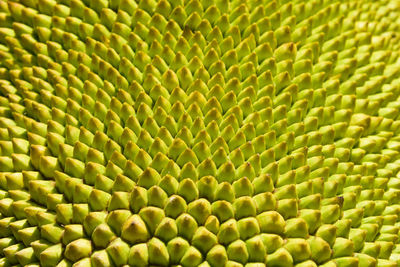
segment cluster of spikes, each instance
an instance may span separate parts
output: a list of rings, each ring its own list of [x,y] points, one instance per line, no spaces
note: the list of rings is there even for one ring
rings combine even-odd
[[[98,267],[102,266],[301,267],[395,267],[400,266],[400,110],[400,2],[393,0],[232,0],[0,0],[0,266],[53,266]]]

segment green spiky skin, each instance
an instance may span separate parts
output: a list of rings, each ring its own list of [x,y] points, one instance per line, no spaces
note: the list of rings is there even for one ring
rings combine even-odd
[[[400,266],[400,75],[400,2],[393,0],[159,0],[0,0],[0,266],[126,266],[285,267]]]

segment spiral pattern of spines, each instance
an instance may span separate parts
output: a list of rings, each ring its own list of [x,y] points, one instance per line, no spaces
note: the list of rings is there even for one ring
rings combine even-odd
[[[310,1],[140,0],[21,0],[0,2],[0,253],[2,266],[149,266],[398,266],[400,259],[398,246],[400,201],[399,122],[399,4],[394,1]]]

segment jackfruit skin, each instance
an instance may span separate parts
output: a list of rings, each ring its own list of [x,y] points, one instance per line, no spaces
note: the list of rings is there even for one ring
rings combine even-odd
[[[309,0],[235,0],[15,0],[0,2],[0,266],[212,266],[284,267],[297,266],[400,266],[399,222],[400,206],[400,2],[393,0]]]

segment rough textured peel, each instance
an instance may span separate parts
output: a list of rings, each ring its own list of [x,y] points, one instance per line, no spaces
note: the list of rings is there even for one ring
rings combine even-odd
[[[116,266],[289,267],[400,266],[400,3],[395,0],[130,0],[4,0],[0,2],[0,266],[53,266],[98,267]]]

